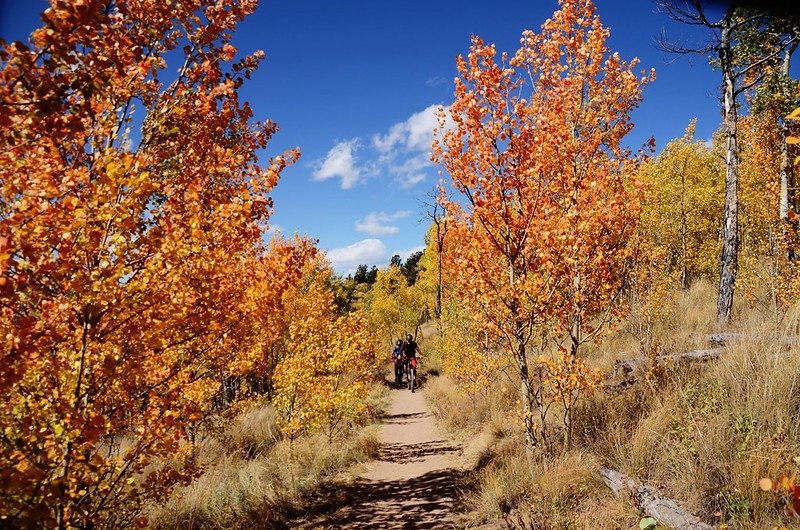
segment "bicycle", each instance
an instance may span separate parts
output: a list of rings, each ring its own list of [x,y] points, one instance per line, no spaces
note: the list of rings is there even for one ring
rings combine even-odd
[[[406,372],[406,376],[408,389],[412,391],[412,394],[415,390],[416,382],[416,373],[417,359],[412,357],[412,358],[406,360],[405,364]]]

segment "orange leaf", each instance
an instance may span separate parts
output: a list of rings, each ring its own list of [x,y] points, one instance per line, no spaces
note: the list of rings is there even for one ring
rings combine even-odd
[[[796,120],[800,119],[800,107],[794,109],[791,113],[784,117],[784,119],[789,120]]]

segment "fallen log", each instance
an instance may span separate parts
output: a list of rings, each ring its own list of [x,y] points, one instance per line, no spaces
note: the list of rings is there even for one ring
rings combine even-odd
[[[599,473],[601,479],[619,496],[628,492],[637,508],[664,525],[677,530],[713,530],[712,526],[704,523],[698,518],[682,509],[673,500],[662,497],[653,489],[636,480],[629,477],[618,471],[606,468],[600,468]]]
[[[707,339],[710,344],[714,346],[722,346],[729,343],[741,340],[747,339],[749,337],[746,335],[741,333],[727,332],[720,333],[716,333],[709,335]]]
[[[681,353],[660,355],[653,357],[642,357],[620,360],[615,361],[615,375],[627,378],[636,371],[650,364],[654,360],[658,362],[685,361],[706,361],[718,358],[724,350],[724,348],[712,348]]]
[[[707,349],[702,349],[680,353],[665,354],[652,357],[638,357],[627,359],[615,360],[613,373],[604,384],[605,388],[609,390],[625,390],[637,382],[636,374],[654,361],[659,362],[706,361],[717,359],[725,350],[724,346],[732,343],[755,339],[755,336],[739,333],[726,332],[709,335],[706,340],[714,347]],[[798,340],[793,337],[783,337],[774,339],[776,343],[786,347],[798,344]]]

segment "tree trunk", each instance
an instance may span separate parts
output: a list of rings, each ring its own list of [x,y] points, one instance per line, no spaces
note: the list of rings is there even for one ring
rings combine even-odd
[[[684,159],[681,171],[681,187],[680,198],[681,220],[681,226],[680,231],[682,260],[681,277],[681,286],[683,290],[687,290],[689,286],[688,263],[687,225],[687,216],[685,202],[686,187],[685,185],[686,173],[688,162],[688,154]]]
[[[719,324],[729,324],[732,315],[734,291],[738,264],[738,175],[737,112],[735,81],[730,35],[733,8],[731,7],[726,15],[721,34],[721,44],[718,51],[723,77],[723,100],[726,153],[725,199],[723,220],[720,282],[717,305],[717,320]]]
[[[441,318],[442,306],[442,265],[443,235],[440,237],[439,232],[440,228],[437,223],[437,278],[436,301],[435,313],[437,318]]]
[[[437,269],[435,310],[435,315],[438,320],[441,316],[442,308],[442,301],[443,281],[442,277],[443,273],[442,269],[443,253],[444,240],[447,229],[447,220],[438,216],[435,208],[431,216],[436,228]]]
[[[780,143],[780,182],[779,213],[784,239],[786,241],[789,219],[788,221],[789,201],[790,175],[790,166],[788,150],[788,145],[785,140],[788,133],[787,126],[784,120],[779,117]],[[787,78],[790,73],[790,63],[792,55],[799,45],[795,42],[785,53],[781,67],[781,74]],[[793,252],[787,248],[786,251],[788,260],[794,260]]]
[[[575,309],[572,318],[572,323],[570,331],[570,354],[573,359],[577,357],[582,340],[581,332],[582,316],[582,308],[579,302]],[[576,295],[580,293],[581,285],[581,278],[579,273],[575,273],[573,280],[573,290]]]
[[[779,210],[779,218],[783,224],[788,223],[789,195],[789,172],[788,149],[788,145],[785,141],[787,134],[787,128],[785,123],[781,122],[779,126],[781,140],[780,145],[780,153],[781,157],[780,164],[780,187]]]
[[[73,393],[73,413],[76,417],[80,417],[81,412],[82,394],[83,390],[82,385],[84,374],[86,367],[86,358],[88,351],[89,334],[92,327],[90,320],[90,314],[88,309],[84,309],[81,317],[82,331],[81,348],[78,363],[78,368],[75,387]],[[68,502],[65,498],[68,486],[70,469],[72,457],[73,442],[70,438],[67,442],[62,452],[63,462],[59,477],[59,497],[56,507],[56,525],[59,530],[69,527],[69,522],[66,518],[66,503]]]
[[[726,349],[718,346],[714,348],[695,350],[682,353],[665,354],[654,357],[640,357],[621,360],[616,360],[614,366],[614,377],[624,379],[629,379],[633,378],[655,361],[660,363],[671,362],[694,361],[705,361],[717,359]]]
[[[524,325],[521,321],[517,321],[515,325],[515,330],[514,337],[515,341],[516,357],[521,385],[521,396],[522,410],[525,428],[525,434],[526,448],[530,453],[537,445],[537,438],[535,432],[533,419],[537,404],[532,387],[530,377],[526,353],[526,343],[524,335]]]

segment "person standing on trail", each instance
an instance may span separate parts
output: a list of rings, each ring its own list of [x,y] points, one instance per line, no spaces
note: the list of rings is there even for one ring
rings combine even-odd
[[[408,334],[405,342],[403,346],[403,358],[405,362],[410,364],[412,370],[414,370],[414,374],[416,374],[417,360],[418,354],[421,358],[421,352],[417,344],[411,334]],[[414,392],[415,381],[411,383],[410,389]]]
[[[398,338],[392,352],[392,359],[394,364],[395,382],[398,386],[402,384],[403,370],[403,363],[402,358],[404,347],[404,343],[402,339]]]

